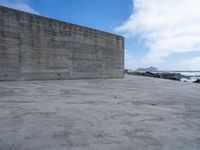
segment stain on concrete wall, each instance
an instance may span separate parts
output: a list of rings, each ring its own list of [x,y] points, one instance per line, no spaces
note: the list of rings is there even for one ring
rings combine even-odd
[[[82,79],[89,78],[87,79],[98,78],[123,78],[124,62],[124,38],[120,36],[80,26],[35,15],[0,6],[0,80],[34,80],[41,79],[39,80],[52,79]]]

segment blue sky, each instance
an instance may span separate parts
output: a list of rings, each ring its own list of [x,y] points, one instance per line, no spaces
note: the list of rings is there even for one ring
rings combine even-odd
[[[135,69],[139,67],[144,67],[155,66],[162,70],[200,70],[200,9],[197,7],[200,6],[200,1],[198,0],[141,0],[0,0],[0,5],[7,6],[21,10],[30,12],[44,16],[93,28],[126,36],[125,47],[125,67],[129,69]]]

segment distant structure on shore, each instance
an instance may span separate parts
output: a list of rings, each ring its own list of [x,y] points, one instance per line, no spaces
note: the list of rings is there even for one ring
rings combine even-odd
[[[147,68],[139,68],[135,71],[144,71],[157,72],[158,70],[158,68],[154,67],[151,67]]]
[[[124,78],[124,37],[98,30],[60,21],[12,9],[6,7],[0,6],[0,74],[0,80],[36,80],[80,79],[111,78]]]

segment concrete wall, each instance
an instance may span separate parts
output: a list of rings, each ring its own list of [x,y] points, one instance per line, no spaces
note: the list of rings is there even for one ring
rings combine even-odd
[[[47,18],[23,12],[0,6],[0,80],[20,80],[53,79],[71,79],[94,78],[123,78],[124,62],[124,38],[120,36],[92,29]]]

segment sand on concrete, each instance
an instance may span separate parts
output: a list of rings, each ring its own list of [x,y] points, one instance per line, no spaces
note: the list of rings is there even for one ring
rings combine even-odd
[[[0,150],[200,150],[200,85],[196,84],[159,79],[126,75],[124,79],[110,79],[104,80],[100,79],[90,80],[69,80],[47,81],[26,81],[0,82]]]

